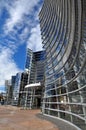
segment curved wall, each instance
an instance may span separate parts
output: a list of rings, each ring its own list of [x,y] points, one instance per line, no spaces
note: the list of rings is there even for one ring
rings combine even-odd
[[[45,0],[42,8],[39,15],[41,31],[43,47],[45,48],[46,52],[45,73],[45,90],[43,102],[42,109],[44,113],[49,115],[56,116],[69,121],[76,125],[83,130],[85,130],[86,128],[86,7],[86,1],[84,0]]]

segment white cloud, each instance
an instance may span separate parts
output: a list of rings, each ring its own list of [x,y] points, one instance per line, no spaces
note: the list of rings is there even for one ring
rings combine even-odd
[[[16,46],[20,46],[18,45],[24,43],[29,43],[27,42],[28,36],[29,38],[28,42],[29,40],[30,44],[29,42],[30,49],[31,48],[36,51],[42,49],[41,40],[40,31],[38,23],[38,13],[41,7],[40,6],[39,2],[43,0],[40,0],[14,0],[13,2],[9,0],[7,0],[11,2],[7,2],[6,5],[6,9],[8,10],[9,18],[7,18],[7,19],[4,26],[4,30],[5,34],[9,34],[8,35],[11,39],[15,41]],[[34,7],[36,6],[38,7],[37,11],[36,8],[34,11]],[[20,33],[17,32],[22,29],[23,28],[22,32]],[[16,28],[16,29],[14,28],[15,26]],[[36,29],[35,30],[35,31],[32,30]],[[19,42],[17,41],[18,39],[19,41]],[[24,29],[23,27],[24,25]]]
[[[22,32],[19,36],[19,38],[22,42],[22,43],[26,42],[26,40],[29,34],[28,35],[29,29],[28,27],[25,27]]]
[[[18,72],[20,71],[16,65],[12,58],[13,53],[10,49],[5,47],[5,49],[4,47],[0,53],[0,86],[3,86],[6,79],[10,79],[12,75],[14,75]]]
[[[42,46],[41,42],[42,44],[40,33],[40,28],[38,24],[36,27],[31,29],[31,34],[27,42],[27,47],[33,50],[34,51],[38,51],[42,50]]]
[[[37,3],[41,0],[30,0],[32,1],[28,0],[18,0],[14,2],[13,3],[10,7],[10,5],[8,5],[8,12],[10,16],[7,20],[5,26],[6,31],[7,33],[11,31],[12,31],[13,27],[20,22],[24,21],[23,20],[24,15],[32,14],[31,13],[33,10],[33,8],[36,4],[37,6]]]

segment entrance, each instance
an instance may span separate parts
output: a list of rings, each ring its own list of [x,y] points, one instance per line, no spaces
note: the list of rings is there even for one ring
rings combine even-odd
[[[41,106],[41,98],[37,98],[37,108],[40,108]]]

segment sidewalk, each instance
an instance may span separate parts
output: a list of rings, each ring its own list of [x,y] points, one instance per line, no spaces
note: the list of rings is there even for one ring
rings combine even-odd
[[[11,106],[0,106],[0,130],[59,130],[56,125],[49,121],[48,120],[39,118],[39,117],[36,115],[40,113],[40,110],[20,110],[19,108]]]
[[[42,115],[40,110],[23,110],[17,107],[11,106],[0,106],[0,130],[78,130],[78,129],[71,125],[57,118],[58,119],[56,119],[52,117]]]
[[[60,130],[81,130],[77,128],[76,128],[72,125],[58,118],[50,117],[46,115],[43,115],[38,113],[37,116],[43,120],[47,120],[51,122],[56,125],[59,129]]]

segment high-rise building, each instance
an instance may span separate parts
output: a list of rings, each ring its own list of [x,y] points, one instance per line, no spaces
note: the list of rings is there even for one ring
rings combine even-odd
[[[35,84],[40,82],[41,84],[41,86],[36,87],[36,86],[27,88],[28,93],[27,96],[27,104],[29,108],[33,108],[40,107],[41,105],[42,93],[44,85],[44,63],[45,55],[45,51],[42,51],[34,52],[28,48],[27,51],[27,55],[25,69],[29,73],[28,80],[28,84]]]
[[[12,105],[23,106],[25,105],[26,93],[25,89],[25,85],[27,85],[28,81],[28,73],[26,72],[20,72],[16,74],[15,84],[14,87],[13,94]]]
[[[4,101],[8,104],[11,104],[12,103],[13,93],[15,84],[16,76],[12,76],[11,79],[7,80],[5,80],[5,84],[6,96],[6,101]]]
[[[12,104],[14,105],[18,105],[19,94],[20,90],[21,77],[21,72],[20,72],[16,74],[15,83],[14,87],[13,94]]]
[[[11,76],[11,86],[10,91],[11,95],[10,93],[11,104],[12,104],[13,98],[13,93],[15,85],[16,80],[16,76]]]
[[[12,88],[11,79],[7,80],[5,80],[5,84],[6,96],[6,104],[11,104],[12,94]]]
[[[39,14],[40,23],[43,47],[44,47],[46,52],[45,71],[45,90],[42,108],[43,113],[46,114],[62,118],[74,124],[83,130],[86,130],[86,0],[44,0],[44,2],[41,10]]]

